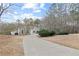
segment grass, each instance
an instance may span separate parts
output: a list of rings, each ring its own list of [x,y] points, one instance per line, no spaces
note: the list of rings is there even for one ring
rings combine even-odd
[[[73,48],[78,49],[79,49],[79,34],[71,34],[69,35],[58,35],[50,37],[45,37],[42,39],[47,40],[48,40],[48,41],[62,45]]]
[[[0,55],[3,56],[23,56],[24,54],[22,45],[23,37],[25,36],[17,36],[5,35],[0,35]]]

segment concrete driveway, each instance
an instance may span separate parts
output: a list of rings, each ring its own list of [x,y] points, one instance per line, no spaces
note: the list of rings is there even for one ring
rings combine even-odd
[[[78,50],[71,48],[67,47],[54,43],[44,40],[43,40],[39,38],[35,35],[27,35],[23,42],[24,52],[26,56],[79,56],[79,50]]]

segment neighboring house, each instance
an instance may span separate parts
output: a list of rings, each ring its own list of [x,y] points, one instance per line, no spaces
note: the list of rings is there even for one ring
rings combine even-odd
[[[22,35],[23,34],[23,30],[21,29],[17,29],[19,30],[13,31],[12,30],[11,35]]]
[[[18,31],[13,31],[12,30],[11,35],[15,35],[17,32]]]

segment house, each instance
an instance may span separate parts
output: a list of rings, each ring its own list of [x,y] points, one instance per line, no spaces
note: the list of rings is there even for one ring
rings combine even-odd
[[[34,27],[29,28],[31,29],[27,29],[24,27],[19,29],[11,32],[11,35],[23,35],[32,34],[36,34],[37,32],[37,30],[38,32],[40,28],[38,26],[34,26]]]
[[[39,27],[34,27],[30,30],[30,34],[37,34],[37,31],[39,31]]]

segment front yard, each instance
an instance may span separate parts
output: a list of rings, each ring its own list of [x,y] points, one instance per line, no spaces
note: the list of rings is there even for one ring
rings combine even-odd
[[[51,42],[55,43],[66,46],[73,48],[79,49],[79,34],[71,34],[67,35],[58,35],[50,37],[44,37],[41,39],[47,40]]]
[[[0,55],[7,56],[20,56],[24,55],[22,43],[23,39],[24,36],[17,36],[5,35],[0,35]]]

